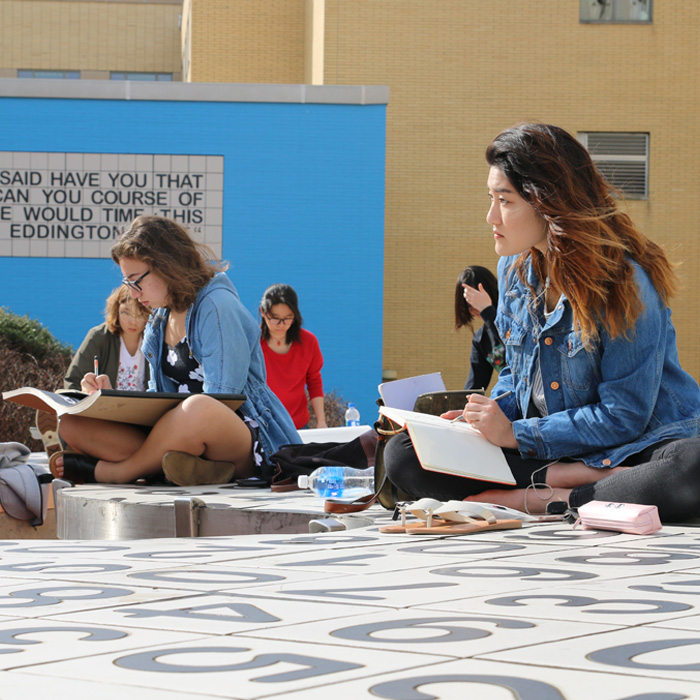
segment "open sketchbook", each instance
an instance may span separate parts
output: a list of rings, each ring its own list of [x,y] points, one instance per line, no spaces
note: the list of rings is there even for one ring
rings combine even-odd
[[[108,390],[101,390],[89,395],[78,391],[56,393],[29,387],[24,387],[19,389],[3,392],[2,399],[61,416],[69,414],[146,426],[153,426],[162,415],[190,395],[185,393],[155,392],[139,392]],[[245,396],[238,394],[208,394],[235,410],[245,401]]]
[[[381,405],[378,410],[389,419],[402,426],[406,426],[422,467],[427,470],[458,475],[479,480],[512,485],[516,483],[509,466],[501,449],[491,443],[467,423],[461,422],[454,423],[436,416],[397,409]]]

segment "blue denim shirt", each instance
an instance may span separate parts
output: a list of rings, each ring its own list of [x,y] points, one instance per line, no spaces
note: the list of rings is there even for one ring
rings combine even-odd
[[[512,269],[515,256],[499,260],[499,303],[496,324],[506,348],[507,367],[501,373],[491,395],[496,396],[510,390],[514,393],[498,403],[511,421],[521,456],[549,460],[570,456],[595,467],[616,466],[629,456],[665,439],[698,436],[700,427],[700,390],[695,380],[680,367],[670,310],[661,300],[646,272],[632,261],[643,310],[627,337],[612,338],[602,329],[598,343],[590,350],[585,349],[579,335],[574,329],[572,307],[563,294],[551,316],[545,320],[542,304],[535,305],[532,293]],[[539,356],[548,416],[526,418]],[[538,288],[532,267],[527,268],[531,285]]]
[[[269,457],[283,444],[302,442],[285,407],[267,385],[264,359],[260,345],[260,329],[254,318],[243,305],[233,284],[224,273],[219,273],[198,293],[197,298],[186,314],[186,337],[191,353],[202,366],[204,377],[203,392],[208,393],[241,393],[247,396],[240,410],[259,424],[261,445]],[[165,327],[169,310],[162,308],[153,313],[145,330],[142,348],[151,368],[149,391],[178,391],[175,385],[161,370]]]

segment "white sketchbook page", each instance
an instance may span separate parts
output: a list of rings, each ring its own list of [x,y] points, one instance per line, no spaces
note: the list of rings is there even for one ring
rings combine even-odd
[[[411,411],[415,404],[416,398],[420,395],[426,393],[447,390],[440,372],[416,376],[384,383],[379,385],[378,389],[385,406]]]
[[[440,417],[384,407],[380,407],[380,412],[401,425],[406,425],[423,468],[427,470],[453,474],[476,479],[513,485],[515,481],[509,466],[501,449],[484,438],[480,433],[464,422],[453,423]]]

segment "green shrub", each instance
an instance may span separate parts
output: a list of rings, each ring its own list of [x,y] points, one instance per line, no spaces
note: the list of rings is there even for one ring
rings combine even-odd
[[[59,341],[38,321],[25,316],[19,316],[0,306],[0,336],[9,348],[31,356],[39,363],[46,360],[53,361],[58,356],[70,362],[73,352],[71,347]]]
[[[0,365],[3,371],[0,375],[0,391],[6,391],[26,386],[31,386],[52,391],[63,386],[63,380],[72,356],[72,348],[55,339],[48,330],[37,321],[18,316],[5,309],[0,308]],[[35,410],[4,401],[0,405],[0,442],[16,441],[26,445],[33,451],[43,451],[42,442],[31,439],[30,428],[35,423]]]

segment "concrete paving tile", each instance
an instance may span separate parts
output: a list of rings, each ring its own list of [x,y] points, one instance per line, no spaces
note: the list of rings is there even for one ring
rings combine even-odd
[[[561,639],[545,644],[485,654],[481,658],[518,663],[544,668],[564,668],[603,672],[610,672],[649,677],[700,682],[700,664],[698,652],[700,645],[700,633],[683,630],[666,629],[651,625],[627,628],[584,637]],[[700,697],[700,684],[697,692]]]
[[[672,595],[694,606],[700,606],[700,573],[690,574],[684,571],[673,571],[671,572],[642,576],[633,575],[602,582],[597,586],[592,582],[585,582],[580,585],[582,589],[614,591],[626,591],[639,592],[649,595]]]
[[[65,679],[47,676],[40,676],[25,670],[20,672],[14,671],[4,672],[2,676],[2,700],[28,700],[28,698],[45,698],[56,697],[80,699],[95,698],[102,700],[123,700],[127,697],[131,700],[211,700],[213,696],[209,694],[197,694],[151,688],[144,688],[136,686],[127,687],[107,683],[99,679],[92,681],[71,678]],[[234,696],[229,694],[228,698],[235,700]]]
[[[624,543],[624,547],[628,549],[654,549],[674,551],[682,547],[685,552],[694,553],[700,552],[700,532],[696,535],[687,533],[678,528],[672,528],[664,526],[663,530],[648,536],[630,536]],[[608,543],[601,543],[602,547],[608,546]]]
[[[284,585],[272,584],[255,588],[240,588],[235,591],[241,595],[284,597],[289,600],[323,600],[362,605],[382,606],[401,608],[473,597],[496,591],[506,592],[537,589],[544,584],[536,579],[537,571],[529,569],[523,573],[532,572],[532,578],[525,580],[517,578],[515,570],[511,569],[499,580],[484,578],[467,578],[461,575],[478,565],[470,562],[458,565],[446,563],[438,567],[408,570],[400,574],[395,572],[368,573],[329,577]],[[569,583],[568,572],[562,570],[558,575],[559,579]]]
[[[687,630],[696,633],[700,633],[700,613],[685,617],[680,617],[649,625],[659,629]]]
[[[199,693],[205,688],[208,694],[248,699],[322,686],[335,682],[417,667],[425,663],[421,655],[327,645],[323,646],[247,638],[216,637],[201,641],[161,645],[126,653],[104,654],[91,657],[88,665],[81,659],[44,664],[31,668],[35,673],[55,677],[88,680],[101,679],[107,683]],[[430,660],[447,660],[438,656]]]
[[[330,695],[339,698],[379,698],[393,700],[513,700],[606,700],[680,700],[699,697],[700,685],[692,682],[641,678],[610,672],[596,673],[476,660],[458,660],[394,673],[383,673],[366,678],[284,694],[286,700],[325,700]]]
[[[140,572],[155,571],[172,568],[172,561],[135,560],[126,561],[88,560],[71,560],[65,556],[55,558],[23,558],[12,563],[0,563],[0,576],[5,578],[6,582],[25,577],[31,576],[33,581],[44,581],[83,582],[94,583],[106,581],[118,574],[122,580],[126,581],[129,574]]]
[[[351,619],[334,619],[296,624],[292,627],[262,629],[255,632],[242,633],[239,637],[279,639],[324,645],[339,644],[371,649],[414,652],[426,655],[447,655],[458,658],[464,658],[492,651],[515,648],[547,642],[554,638],[588,635],[616,628],[613,624],[599,624],[592,620],[584,622],[558,621],[517,618],[499,614],[456,612],[450,613],[411,609],[375,611],[357,615]]]
[[[621,547],[592,548],[578,548],[571,552],[563,552],[527,554],[475,565],[470,572],[466,572],[462,575],[473,577],[490,576],[497,577],[499,568],[506,573],[509,569],[534,571],[541,570],[541,580],[557,580],[556,572],[568,572],[560,575],[581,580],[593,578],[604,580],[634,576],[648,576],[659,572],[690,569],[694,563],[700,563],[695,554],[644,549],[629,550]]]
[[[352,617],[358,615],[358,606],[308,601],[296,601],[292,603],[285,599],[244,597],[233,594],[202,594],[198,595],[99,610],[100,620],[105,624],[123,627],[135,627],[153,629],[166,629],[214,635],[223,635],[293,626],[311,620],[338,619]],[[61,615],[58,620],[68,620],[75,623],[92,621],[96,612],[92,611]],[[360,614],[366,611],[364,607],[359,609]]]
[[[233,591],[239,588],[299,585],[310,584],[319,579],[330,576],[341,577],[340,573],[325,574],[320,571],[283,571],[273,568],[254,568],[243,565],[212,563],[199,565],[194,564],[178,566],[169,565],[159,569],[151,567],[141,571],[110,572],[105,574],[100,578],[100,583],[120,586],[125,585],[131,587],[156,587],[162,590],[168,589],[209,592],[224,591]]]
[[[532,543],[553,543],[558,542],[571,547],[585,546],[589,547],[603,544],[614,545],[623,544],[629,541],[639,540],[639,536],[609,531],[574,529],[572,525],[565,523],[557,523],[549,525],[541,525],[534,527],[504,532],[503,539],[509,542]]]
[[[14,541],[10,543],[1,543],[0,548],[0,562],[11,556],[14,560],[19,557],[35,557],[40,556],[57,557],[67,557],[79,559],[88,558],[95,558],[102,559],[132,550],[132,545],[122,542],[77,541],[55,540],[33,540],[31,541]]]
[[[555,620],[598,623],[626,626],[661,623],[659,621],[678,621],[698,613],[699,609],[696,604],[680,594],[647,594],[626,589],[618,580],[607,584],[580,588],[570,586],[549,590],[534,590],[503,595],[499,594],[429,605],[420,605],[411,609],[414,613],[424,610],[459,613],[467,612],[484,615],[503,615],[531,620]]]
[[[449,559],[462,558],[470,560],[479,559],[499,559],[526,554],[533,555],[537,553],[554,553],[563,551],[570,552],[571,548],[567,545],[529,544],[521,544],[509,542],[495,542],[471,537],[449,537],[433,541],[421,538],[420,542],[416,542],[413,538],[397,547],[395,552],[415,556],[441,556]]]
[[[317,571],[329,573],[351,573],[362,571],[377,573],[384,571],[389,572],[404,572],[422,568],[434,567],[445,563],[444,557],[396,553],[396,551],[377,548],[362,550],[354,549],[338,550],[278,556],[274,556],[258,560],[257,564],[262,568],[272,568],[284,572],[293,570],[306,571]],[[480,557],[459,557],[462,562],[479,561]],[[246,565],[250,567],[254,564],[249,560]]]
[[[128,603],[137,603],[190,595],[191,591],[172,589],[159,589],[155,587],[81,583],[40,581],[33,581],[27,584],[20,584],[0,589],[0,615],[28,618],[36,618],[68,612],[74,612],[107,608]]]
[[[203,638],[202,634],[182,633],[165,630],[131,629],[107,626],[96,619],[93,623],[75,623],[64,621],[43,620],[0,621],[0,669],[25,668],[62,660],[76,659],[84,663],[85,658],[105,653],[124,653],[134,650],[155,645],[182,642],[197,642]]]

